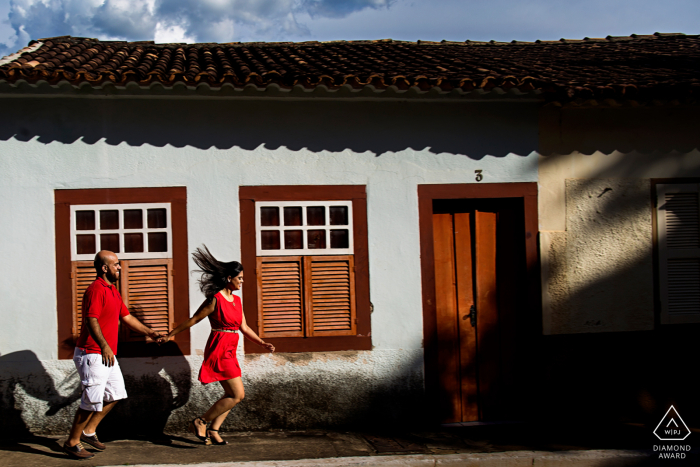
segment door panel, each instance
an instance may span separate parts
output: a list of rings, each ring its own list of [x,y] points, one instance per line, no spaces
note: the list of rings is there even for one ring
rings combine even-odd
[[[476,347],[476,326],[472,325],[471,313],[474,302],[473,283],[474,279],[472,263],[472,233],[470,213],[454,213],[454,224],[455,262],[457,298],[457,313],[459,333],[461,408],[461,421],[475,421],[479,419],[478,404],[477,370]]]
[[[454,232],[452,214],[434,214],[433,219],[433,229],[436,290],[437,332],[438,346],[439,396],[439,404],[440,418],[448,423],[461,421],[460,381],[459,356],[459,339],[457,325],[457,316],[455,278],[454,247]]]
[[[520,409],[517,387],[520,370],[517,356],[525,350],[518,343],[521,338],[518,326],[524,318],[518,313],[523,295],[523,279],[526,275],[523,210],[522,200],[480,199],[476,200],[450,200],[433,205],[433,224],[437,345],[437,381],[439,388],[439,411],[442,422],[493,420],[515,417]],[[472,310],[475,310],[476,319],[472,320]]]
[[[494,418],[498,397],[497,391],[500,368],[500,350],[499,319],[496,258],[496,253],[497,214],[493,212],[485,212],[475,211],[475,281],[477,320],[477,350],[479,370],[480,412],[480,419],[487,419]]]

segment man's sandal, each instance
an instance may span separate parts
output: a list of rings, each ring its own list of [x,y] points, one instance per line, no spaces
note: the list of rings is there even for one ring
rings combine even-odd
[[[202,417],[197,417],[189,422],[189,431],[193,434],[206,445],[211,445],[212,443],[210,438],[206,436],[199,435],[195,421],[199,420],[204,424],[206,429],[207,421],[201,418]]]
[[[222,439],[222,441],[220,442],[216,441],[213,437],[210,437],[211,444],[216,445],[227,445],[228,443],[227,441]],[[213,432],[218,433],[219,431],[220,430],[208,429],[207,432],[208,435],[210,433],[208,432]]]

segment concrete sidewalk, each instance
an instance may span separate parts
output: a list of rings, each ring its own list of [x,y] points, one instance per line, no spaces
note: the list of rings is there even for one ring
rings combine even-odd
[[[654,464],[653,441],[650,430],[632,427],[609,427],[596,430],[555,427],[550,429],[529,425],[494,425],[486,426],[434,427],[428,430],[370,432],[318,430],[221,433],[230,444],[223,446],[203,446],[191,434],[168,434],[154,438],[116,439],[101,436],[108,448],[89,460],[79,461],[81,466],[160,466],[189,464],[201,466],[280,467],[325,466],[333,467],[456,466],[602,466],[606,467],[648,465]],[[34,436],[26,439],[4,440],[0,445],[0,465],[8,467],[61,466],[75,465],[78,461],[68,458],[60,448],[66,436]],[[665,460],[658,465],[697,465],[697,453],[691,453],[686,462]]]
[[[548,452],[519,451],[500,453],[424,455],[384,456],[309,459],[285,461],[263,461],[198,464],[198,467],[372,467],[507,467],[548,467],[562,465],[569,467],[617,466],[625,467],[651,465],[648,454],[632,451],[601,450],[603,451],[565,451],[556,453]],[[156,467],[155,465],[140,465],[135,467]],[[158,465],[157,467],[175,467],[176,463],[169,466]]]

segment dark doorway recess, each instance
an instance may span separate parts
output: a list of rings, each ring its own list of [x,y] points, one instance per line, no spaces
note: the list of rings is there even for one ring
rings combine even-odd
[[[450,196],[458,196],[462,190],[464,197],[442,198],[438,186],[433,186],[429,198],[421,197],[421,236],[424,295],[424,317],[426,388],[436,421],[445,423],[520,419],[524,416],[524,409],[531,397],[526,390],[531,359],[527,356],[534,347],[532,340],[538,333],[540,321],[536,234],[536,188],[528,184],[504,184],[495,186],[483,185],[448,191]],[[508,190],[495,190],[496,186],[503,186]]]

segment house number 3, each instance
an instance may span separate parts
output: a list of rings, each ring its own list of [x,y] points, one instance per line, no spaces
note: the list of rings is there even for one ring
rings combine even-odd
[[[478,183],[479,182],[483,180],[483,176],[482,172],[484,172],[481,170],[475,170],[475,179]]]

